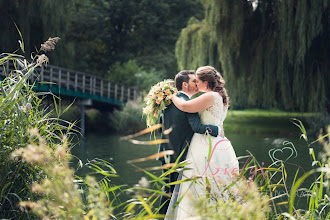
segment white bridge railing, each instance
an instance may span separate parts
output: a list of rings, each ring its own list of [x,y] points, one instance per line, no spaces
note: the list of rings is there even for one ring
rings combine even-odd
[[[141,96],[141,92],[136,89],[127,88],[122,85],[116,84],[108,80],[98,77],[94,75],[88,74],[81,72],[55,66],[51,65],[47,65],[47,67],[42,66],[42,67],[37,68],[38,76],[32,74],[29,80],[32,82],[36,81],[39,82],[49,82],[55,84],[59,89],[64,88],[68,90],[79,91],[93,95],[99,95],[108,99],[113,98],[111,99],[123,101],[134,100]],[[6,76],[14,69],[14,65],[12,62],[8,62],[1,66],[0,67],[0,75]],[[18,68],[18,65],[15,66]]]

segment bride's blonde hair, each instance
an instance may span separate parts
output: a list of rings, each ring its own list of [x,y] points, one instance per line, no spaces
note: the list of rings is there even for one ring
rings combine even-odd
[[[203,67],[199,67],[196,71],[196,74],[201,81],[207,81],[208,83],[208,88],[214,91],[219,93],[222,96],[224,105],[229,105],[229,97],[225,88],[224,89],[225,81],[221,75],[214,67],[210,66],[201,66]]]

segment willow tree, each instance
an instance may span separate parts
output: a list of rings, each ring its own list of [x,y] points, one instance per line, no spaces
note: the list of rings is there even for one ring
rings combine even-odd
[[[59,36],[62,40],[58,43],[56,51],[49,54],[52,64],[60,64],[64,66],[68,66],[72,60],[72,43],[67,38],[67,34],[69,31],[73,15],[72,10],[73,5],[77,3],[77,0],[59,0],[55,1],[51,0],[37,0],[33,1],[19,0],[14,0],[10,1],[4,0],[0,0],[0,11],[2,16],[0,22],[1,29],[0,42],[0,52],[13,52],[19,48],[18,41],[20,37],[15,25],[17,26],[22,35],[25,47],[25,54],[28,58],[31,52],[35,52],[36,48],[39,48],[41,43],[45,41],[50,37],[54,37]]]
[[[274,0],[243,1],[239,0],[202,0],[205,11],[204,20],[191,19],[187,27],[183,29],[176,44],[176,55],[180,69],[193,68],[203,65],[212,65],[221,71],[226,79],[232,106],[236,108],[275,108],[292,111],[322,111],[327,105],[329,109],[330,91],[329,67],[330,53],[329,1],[319,0],[288,0],[284,1]],[[257,3],[257,8],[253,7],[252,2]]]

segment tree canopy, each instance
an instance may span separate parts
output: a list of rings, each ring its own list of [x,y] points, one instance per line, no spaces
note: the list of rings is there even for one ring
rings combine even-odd
[[[202,19],[191,18],[187,27],[182,30],[176,45],[176,53],[179,69],[196,68],[203,65],[214,65],[224,76],[231,100],[233,108],[274,108],[292,111],[323,111],[327,105],[329,110],[330,90],[329,67],[330,51],[329,1],[317,0],[288,0],[284,1],[274,0],[243,1],[239,0],[202,0],[206,16]],[[255,9],[252,4],[258,4]]]
[[[139,0],[135,1],[129,0],[60,0],[56,1],[48,0],[13,0],[9,1],[0,0],[0,9],[2,16],[0,23],[4,34],[0,35],[0,52],[11,52],[18,48],[17,42],[20,38],[14,24],[15,22],[22,33],[26,48],[27,55],[31,52],[49,37],[57,36],[62,38],[55,51],[50,55],[51,63],[62,66],[107,77],[111,75],[114,68],[118,70],[118,63],[123,64],[132,60],[145,70],[156,70],[155,74],[160,73],[166,77],[173,77],[178,70],[175,55],[175,43],[182,28],[186,26],[187,22],[191,15],[196,15],[200,20],[203,16],[203,8],[199,0]]]
[[[231,100],[232,108],[273,108],[294,111],[322,111],[326,106],[330,109],[329,67],[330,53],[329,1],[319,0],[200,0],[161,0],[157,1],[147,0],[54,0],[0,0],[1,21],[0,52],[14,52],[18,47],[19,35],[15,23],[22,34],[27,57],[49,37],[61,37],[56,49],[50,53],[50,63],[86,72],[122,82],[129,86],[137,86],[133,74],[142,73],[143,89],[161,78],[172,78],[181,69],[194,69],[203,65],[214,65],[224,76]]]

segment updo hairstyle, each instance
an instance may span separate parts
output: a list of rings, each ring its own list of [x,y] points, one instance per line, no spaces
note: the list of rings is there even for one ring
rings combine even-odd
[[[197,69],[196,74],[201,81],[203,82],[207,81],[208,83],[208,88],[214,91],[219,93],[222,96],[224,105],[228,105],[229,107],[229,97],[225,88],[224,89],[225,83],[225,81],[220,74],[214,67],[210,66],[202,66]]]

